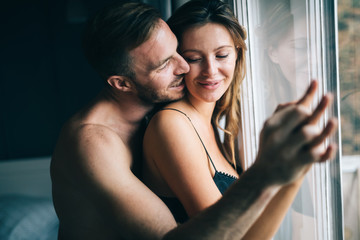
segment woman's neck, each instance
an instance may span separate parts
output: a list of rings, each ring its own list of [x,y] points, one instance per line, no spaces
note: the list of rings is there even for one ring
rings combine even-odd
[[[210,122],[211,124],[211,121],[216,102],[205,102],[194,97],[190,95],[187,95],[184,100],[186,101],[186,103],[190,105],[190,107],[206,121]]]

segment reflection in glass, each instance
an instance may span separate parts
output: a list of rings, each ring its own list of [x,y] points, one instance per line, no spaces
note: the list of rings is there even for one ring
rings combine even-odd
[[[334,18],[330,11],[324,10],[330,3],[321,0],[242,0],[238,4],[238,16],[248,32],[248,69],[247,78],[243,85],[243,124],[248,131],[244,133],[244,139],[254,135],[258,136],[265,120],[273,113],[278,104],[296,100],[302,95],[312,79],[317,79],[319,83],[318,97],[328,90],[333,90],[330,86],[336,86],[336,66],[331,65],[337,61],[327,61],[325,57],[335,52],[335,47],[331,43],[335,36],[329,22],[324,18]],[[334,165],[326,164],[315,164],[305,177],[303,184],[274,239],[279,240],[308,240],[341,239],[342,229],[341,208],[341,199],[334,195],[340,195],[339,173],[338,158]],[[247,145],[249,141],[244,141],[244,145],[246,162],[251,162],[251,153],[256,152]],[[324,117],[319,123],[320,127],[327,121]],[[257,150],[257,142],[251,146]],[[333,206],[337,206],[338,212]],[[333,112],[328,114],[337,114]]]
[[[273,1],[261,0],[259,5],[260,17],[260,24],[257,30],[259,41],[261,64],[261,71],[263,74],[264,87],[266,88],[265,102],[267,103],[268,115],[272,113],[276,106],[280,103],[291,101],[301,96],[308,85],[310,80],[309,75],[309,65],[308,61],[309,57],[308,45],[309,43],[307,27],[306,10],[306,1],[301,0],[297,1],[283,0]]]
[[[342,145],[343,155],[360,155],[360,57],[360,4],[360,0],[338,0],[338,7],[339,51],[339,70],[341,98],[342,134]]]
[[[360,0],[338,0],[338,34],[339,56],[339,72],[340,84],[341,106],[342,153],[342,175],[344,207],[344,224],[345,240],[355,240],[360,239],[360,146],[360,57]]]
[[[267,1],[269,0],[260,0],[258,5],[259,9],[260,17],[258,26],[256,30],[256,36],[258,40],[260,65],[261,79],[265,88],[264,101],[266,118],[272,113],[278,104],[295,100],[301,96],[307,87],[310,81],[310,54],[308,46],[310,42],[308,34],[307,22],[306,1],[302,0],[293,1],[287,0]],[[275,239],[316,239],[315,230],[316,225],[314,208],[313,181],[312,176],[310,173],[305,179],[303,184],[292,205]]]

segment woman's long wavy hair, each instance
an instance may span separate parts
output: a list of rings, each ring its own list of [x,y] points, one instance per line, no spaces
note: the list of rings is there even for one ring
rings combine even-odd
[[[246,74],[245,56],[246,46],[245,42],[246,36],[246,32],[240,24],[229,6],[229,5],[219,0],[193,0],[186,3],[176,10],[167,22],[171,29],[179,40],[180,46],[182,38],[184,32],[190,28],[196,26],[202,26],[208,23],[215,23],[220,24],[227,28],[233,40],[237,52],[237,56],[233,79],[229,87],[222,97],[217,102],[212,117],[212,122],[215,127],[222,129],[225,133],[224,142],[222,144],[223,151],[228,161],[236,166],[235,141],[240,130],[241,126],[240,97],[240,85]],[[220,127],[219,121],[225,116],[225,128]]]

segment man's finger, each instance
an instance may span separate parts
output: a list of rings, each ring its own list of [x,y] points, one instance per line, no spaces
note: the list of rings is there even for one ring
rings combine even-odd
[[[336,119],[330,119],[328,122],[328,123],[321,133],[320,135],[315,138],[308,144],[307,143],[307,148],[313,148],[324,142],[326,138],[330,136],[334,133],[336,129],[338,124]]]
[[[333,95],[330,93],[329,93],[324,96],[323,97],[318,105],[311,116],[309,116],[308,121],[307,119],[306,123],[315,124],[321,117],[328,106],[332,103],[333,99]]]
[[[302,98],[296,103],[299,105],[310,106],[311,102],[312,103],[314,95],[315,95],[318,84],[317,81],[313,80],[310,84],[306,92]]]
[[[284,104],[279,104],[274,112],[275,113],[283,109],[288,106],[292,105],[297,104],[297,101],[291,101],[293,102],[282,103]]]
[[[323,155],[320,158],[319,162],[324,162],[329,159],[333,159],[336,153],[337,149],[337,145],[333,143],[334,144],[330,144]]]

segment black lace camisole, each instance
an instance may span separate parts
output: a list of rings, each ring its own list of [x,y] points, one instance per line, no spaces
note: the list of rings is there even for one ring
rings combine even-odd
[[[183,112],[177,109],[171,108],[164,108],[161,110],[173,110],[183,114],[185,116],[186,116],[192,125],[201,142],[208,157],[215,171],[215,173],[213,177],[213,180],[217,187],[221,193],[222,195],[237,179],[237,177],[231,175],[217,170],[204,144],[200,136],[192,122],[190,118]],[[176,221],[179,223],[181,223],[185,222],[189,218],[181,202],[175,197],[169,197],[159,196],[162,200],[168,207],[174,216]],[[239,175],[242,172],[240,171]]]

